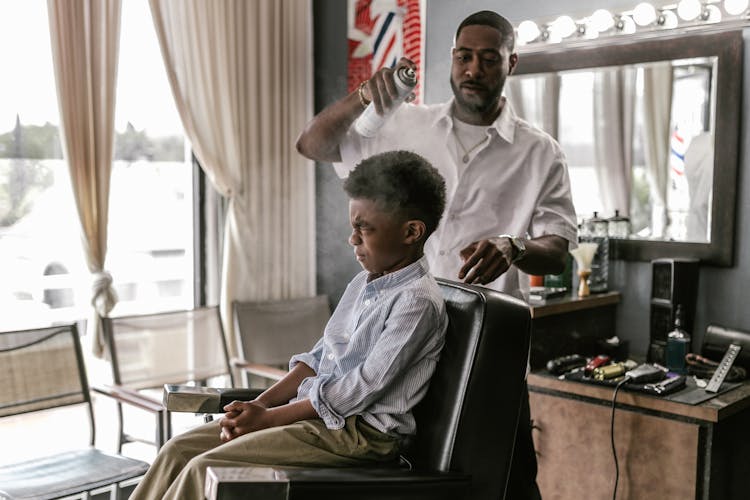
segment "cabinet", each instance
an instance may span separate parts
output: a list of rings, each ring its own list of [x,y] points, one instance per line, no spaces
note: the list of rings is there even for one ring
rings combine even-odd
[[[621,500],[746,499],[750,487],[750,384],[746,384],[697,405],[679,403],[648,395],[620,390],[617,397],[614,426],[614,433],[620,472],[617,498]],[[538,483],[544,500],[559,500],[589,498],[611,498],[614,486],[615,468],[610,441],[611,401],[614,389],[562,380],[540,372],[530,374],[528,380],[531,414],[534,425],[534,438],[538,462]]]

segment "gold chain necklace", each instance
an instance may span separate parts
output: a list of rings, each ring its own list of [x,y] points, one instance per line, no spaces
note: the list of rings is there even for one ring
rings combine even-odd
[[[466,148],[460,138],[457,130],[453,127],[453,132],[455,137],[457,141],[464,153],[462,159],[463,163],[468,163],[470,159],[470,154],[476,149],[484,143],[488,138],[487,134],[477,143],[469,149]]]

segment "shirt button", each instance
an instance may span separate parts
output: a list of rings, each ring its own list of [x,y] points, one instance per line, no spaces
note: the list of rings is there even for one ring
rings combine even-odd
[[[364,301],[365,306],[366,305],[370,305],[371,302],[370,299],[368,299]]]
[[[441,250],[440,252],[439,250],[439,255],[443,256],[444,254],[445,256],[445,251]]]
[[[334,355],[333,353],[329,353],[327,356],[327,357],[329,360],[333,360],[334,359]]]

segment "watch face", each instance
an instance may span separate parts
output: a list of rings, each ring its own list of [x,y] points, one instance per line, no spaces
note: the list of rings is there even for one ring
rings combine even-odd
[[[513,263],[519,260],[525,255],[526,250],[525,245],[520,239],[516,237],[512,237],[511,242],[516,251],[516,255],[513,259]]]

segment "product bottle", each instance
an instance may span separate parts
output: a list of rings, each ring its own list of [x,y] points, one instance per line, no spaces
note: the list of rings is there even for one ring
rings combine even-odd
[[[394,100],[389,108],[385,110],[383,115],[379,115],[376,111],[373,103],[370,103],[359,117],[355,123],[355,130],[361,135],[367,137],[374,137],[388,118],[413,90],[417,83],[416,74],[413,69],[405,67],[400,67],[394,75],[394,81],[398,90],[398,97]]]
[[[584,220],[579,238],[581,242],[596,242],[598,246],[591,265],[591,272],[589,280],[589,288],[592,293],[599,293],[608,291],[609,259],[609,237],[608,220],[598,217],[598,212],[594,212],[592,218]]]
[[[667,368],[675,373],[686,374],[686,368],[685,355],[691,351],[691,337],[689,333],[682,328],[683,318],[682,306],[679,303],[676,308],[674,329],[667,334],[666,355],[666,360]]]

